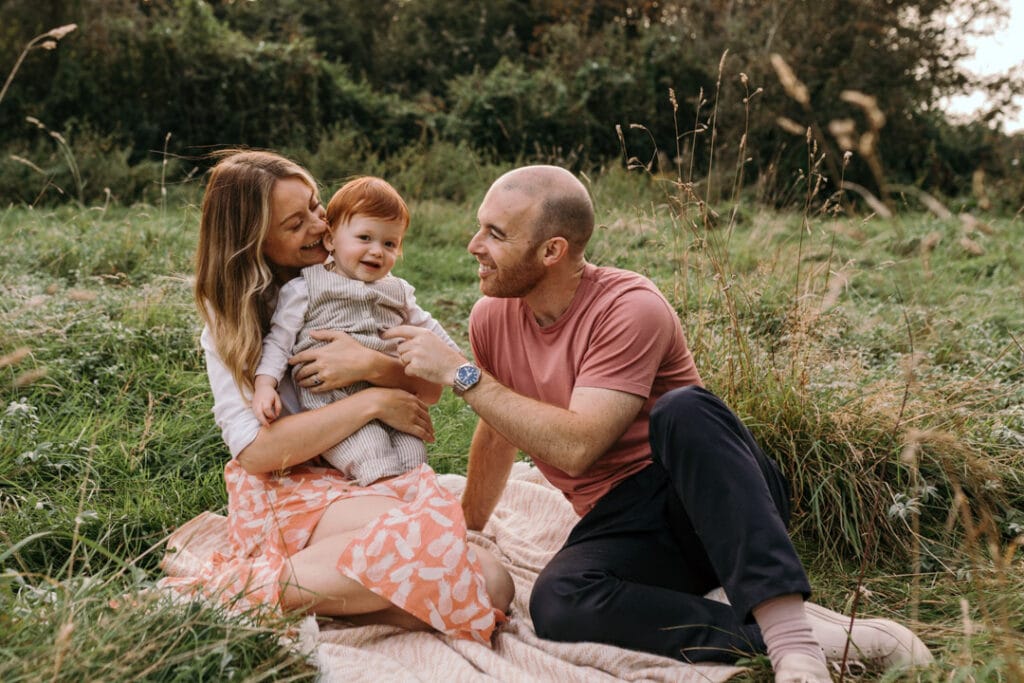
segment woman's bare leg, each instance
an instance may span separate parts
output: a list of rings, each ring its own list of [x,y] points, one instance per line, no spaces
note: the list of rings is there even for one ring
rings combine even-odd
[[[394,508],[402,504],[400,500],[384,496],[364,496],[338,500],[328,506],[308,541],[307,547],[317,544],[323,539],[340,534],[357,530]]]
[[[392,603],[368,589],[360,583],[342,574],[337,568],[339,557],[347,546],[357,536],[355,531],[323,539],[292,555],[282,572],[280,599],[281,606],[285,611],[302,610],[325,616],[347,616],[381,611],[393,607]]]
[[[515,586],[510,574],[501,562],[489,551],[475,544],[470,543],[479,559],[487,591],[493,606],[507,614],[515,594]]]
[[[353,617],[361,614],[368,619],[375,615],[380,618],[366,623],[396,623],[408,627],[421,622],[356,581],[343,575],[336,567],[340,555],[362,527],[402,503],[396,499],[383,496],[366,496],[338,500],[328,506],[312,534],[306,547],[292,556],[282,573],[280,599],[282,608],[287,611],[302,610],[321,615]]]
[[[306,548],[294,554],[282,572],[280,602],[284,610],[302,610],[325,616],[343,616],[357,623],[380,623],[397,625],[411,630],[430,629],[428,625],[367,588],[360,583],[341,574],[337,568],[338,558],[360,529],[376,518],[401,504],[399,500],[383,496],[366,496],[339,500],[329,506],[314,531]],[[511,576],[498,559],[486,549],[473,545],[481,566],[487,591],[494,607],[507,613],[514,596],[515,588]]]

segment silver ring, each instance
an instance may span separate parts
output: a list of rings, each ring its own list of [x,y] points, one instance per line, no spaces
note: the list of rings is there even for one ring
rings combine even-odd
[[[314,374],[312,378],[314,386],[318,386],[323,383],[323,380],[316,374]]]

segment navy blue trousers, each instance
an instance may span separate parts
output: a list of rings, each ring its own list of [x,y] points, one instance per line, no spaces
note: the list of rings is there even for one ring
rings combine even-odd
[[[566,543],[539,575],[530,598],[530,612],[538,636],[566,642],[595,641],[690,661],[730,662],[766,650],[750,610],[767,599],[786,594],[810,595],[808,580],[788,535],[789,508],[787,483],[775,463],[761,451],[744,425],[720,399],[700,387],[685,387],[663,395],[651,413],[650,440],[655,463],[618,484],[574,527]],[[726,590],[731,606],[702,596],[719,585]]]

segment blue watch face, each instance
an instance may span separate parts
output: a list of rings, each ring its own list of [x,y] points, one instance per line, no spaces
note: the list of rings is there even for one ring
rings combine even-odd
[[[476,383],[480,377],[480,370],[474,366],[470,365],[463,365],[457,371],[456,380],[456,384],[458,387],[463,389],[468,388]]]

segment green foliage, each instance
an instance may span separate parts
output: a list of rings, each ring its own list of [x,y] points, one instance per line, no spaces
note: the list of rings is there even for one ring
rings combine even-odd
[[[53,155],[37,143],[27,149],[20,139],[35,132],[24,116],[33,115],[52,130],[65,132],[92,199],[107,186],[115,196],[130,202],[150,196],[154,176],[176,182],[190,168],[187,163],[164,168],[158,159],[166,152],[198,159],[197,150],[232,145],[284,148],[292,145],[307,148],[328,130],[347,129],[368,139],[372,131],[380,149],[390,150],[417,130],[409,108],[396,98],[377,93],[349,78],[345,66],[326,62],[316,54],[312,41],[277,42],[249,39],[216,19],[207,2],[192,0],[167,6],[123,8],[112,17],[101,12],[83,17],[76,39],[61,46],[59,63],[49,65],[54,73],[32,84],[27,76],[18,80],[0,114],[10,151],[42,168],[44,178],[33,177],[26,164],[4,161],[12,170],[0,176],[4,200],[31,201],[48,182],[69,191],[64,178],[69,171],[44,160]],[[141,167],[129,173],[125,165]]]
[[[150,185],[122,168],[150,162],[138,175],[148,177],[165,150],[186,160],[176,168],[161,168],[161,178],[174,182],[191,173],[209,147],[240,145],[294,150],[295,156],[317,155],[322,142],[347,144],[371,164],[425,145],[447,142],[494,161],[537,159],[589,170],[626,159],[666,173],[683,161],[700,177],[712,178],[712,194],[731,183],[718,181],[743,168],[743,184],[757,183],[759,197],[782,206],[799,200],[791,189],[807,158],[803,137],[779,127],[780,116],[814,132],[830,192],[843,177],[886,199],[895,185],[915,185],[946,196],[971,197],[971,179],[979,167],[986,172],[989,208],[1015,212],[1023,202],[1014,164],[1020,164],[1020,145],[993,129],[1001,109],[974,124],[952,125],[938,112],[939,97],[977,85],[956,66],[965,44],[946,21],[947,13],[967,11],[961,0],[862,0],[856,3],[724,2],[587,2],[492,0],[467,3],[332,0],[314,5],[293,0],[280,2],[77,0],[61,6],[6,0],[0,63],[13,63],[26,40],[51,27],[74,20],[80,27],[52,50],[32,49],[0,108],[0,200],[4,202],[59,202],[62,196],[89,203],[106,187],[121,201],[150,200]],[[78,161],[83,192],[66,187],[71,165],[38,140],[27,115],[66,136]],[[785,60],[806,88],[806,101],[795,100],[770,64],[773,53]],[[90,144],[112,148],[116,174],[86,152]],[[852,90],[874,98],[885,124],[848,96]],[[997,0],[969,4],[975,17],[994,17],[1002,4]],[[987,84],[993,91],[1011,92],[1020,79],[1010,74]],[[44,169],[43,175],[9,159],[11,152]],[[856,154],[844,166],[840,155],[851,144]]]
[[[84,575],[34,584],[35,577],[9,573],[0,576],[0,629],[5,635],[0,641],[0,678],[11,683],[44,680],[125,680],[196,681],[207,680],[288,681],[312,680],[316,671],[299,655],[280,643],[280,632],[289,625],[277,619],[255,626],[212,607],[196,604],[174,605],[141,592],[145,587],[131,566],[123,566],[106,579]],[[93,564],[93,572],[102,568],[102,554],[87,549],[78,560]]]
[[[445,133],[453,138],[473,140],[476,146],[505,158],[523,156],[533,144],[542,148],[573,139],[566,129],[573,124],[569,118],[569,92],[555,73],[544,70],[528,72],[523,66],[503,59],[492,71],[457,77],[451,84],[452,115]]]
[[[99,134],[89,125],[83,126],[70,122],[65,135],[60,136],[63,142],[44,132],[10,146],[7,157],[0,160],[0,195],[13,202],[25,204],[51,203],[55,200],[80,200],[86,204],[130,203],[136,201],[160,202],[165,179],[180,177],[181,162],[168,158],[165,163],[152,159],[133,161],[131,148],[122,146],[112,135]]]
[[[468,144],[439,141],[424,145],[411,145],[389,158],[387,175],[405,195],[425,199],[443,199],[460,203],[482,197],[489,185],[490,179],[499,176],[505,169],[489,162]]]

